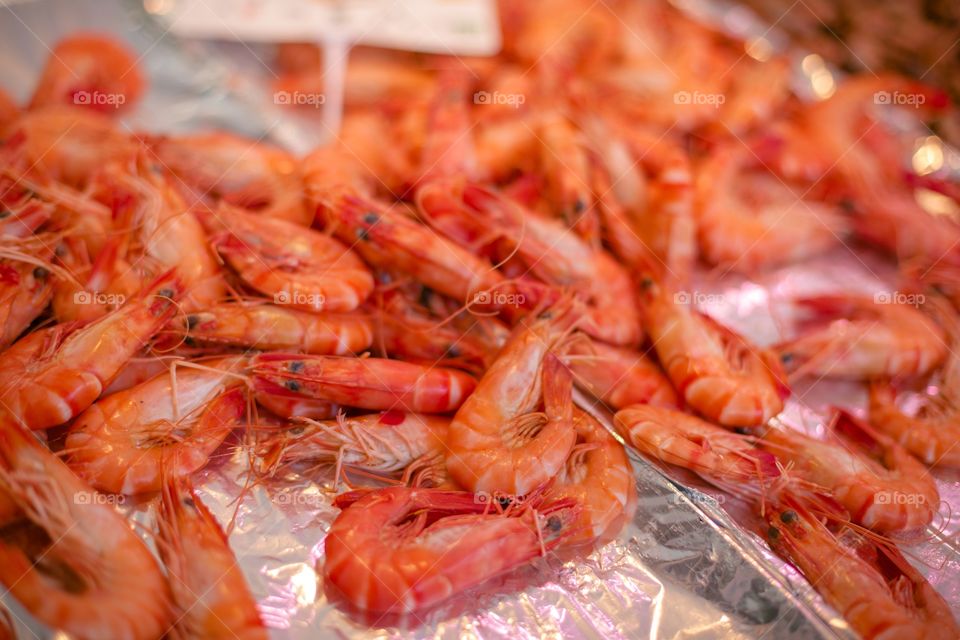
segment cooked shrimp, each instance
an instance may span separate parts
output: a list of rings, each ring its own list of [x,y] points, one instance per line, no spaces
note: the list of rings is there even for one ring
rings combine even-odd
[[[188,315],[181,319],[183,333],[190,344],[230,345],[268,350],[279,349],[302,351],[306,353],[325,355],[343,355],[362,352],[373,343],[373,322],[366,315],[358,313],[330,314],[317,314],[283,306],[263,303],[240,303],[220,304]]]
[[[77,415],[92,404],[129,359],[168,321],[175,311],[174,299],[179,291],[179,282],[169,273],[157,279],[136,298],[115,311],[80,329],[73,325],[59,325],[33,332],[0,354],[0,403],[20,423],[32,429],[42,429],[64,423]]]
[[[426,608],[527,562],[559,545],[569,534],[578,516],[578,507],[568,501],[555,502],[504,514],[485,513],[485,505],[472,493],[418,488],[392,487],[364,494],[340,513],[332,525],[325,540],[324,578],[353,606],[363,611],[406,613]]]
[[[924,466],[897,443],[847,414],[839,414],[834,437],[827,441],[821,441],[792,430],[773,427],[764,433],[759,444],[785,463],[792,463],[794,476],[830,491],[839,503],[848,510],[854,521],[882,534],[888,534],[921,529],[932,521],[939,507],[940,500],[936,485]]]
[[[698,238],[704,257],[712,264],[745,273],[755,273],[764,269],[808,258],[838,245],[846,234],[847,224],[836,207],[803,196],[797,185],[791,185],[764,167],[756,167],[759,162],[752,151],[738,141],[715,149],[699,170],[696,181],[696,206]]]
[[[252,372],[254,376],[282,387],[289,391],[318,400],[373,410],[401,409],[407,411],[429,413],[443,413],[456,410],[475,388],[476,382],[469,374],[454,369],[423,366],[389,359],[268,353],[254,356]]]
[[[311,311],[345,312],[355,310],[373,290],[373,280],[368,268],[352,251],[335,239],[313,230],[279,219],[265,218],[236,209],[222,209],[213,225],[222,227],[213,240],[214,246],[247,284],[266,294],[274,296],[275,302]]]
[[[391,410],[381,413],[347,417],[341,413],[335,420],[318,421],[303,419],[292,429],[277,433],[264,441],[262,457],[267,468],[272,469],[280,465],[297,462],[336,463],[338,470],[345,466],[383,475],[396,474],[418,461],[442,457],[446,452],[445,441],[450,418]]]
[[[644,405],[635,405],[619,411],[615,416],[614,424],[621,437],[630,445],[648,457],[693,471],[721,489],[739,495],[759,496],[781,474],[775,456],[758,448],[752,438],[731,432],[701,419],[674,409]]]
[[[12,125],[8,144],[15,146],[22,155],[25,168],[37,170],[43,175],[71,187],[84,187],[95,173],[112,161],[127,163],[133,160],[139,150],[139,143],[120,131],[110,119],[96,112],[61,106],[52,106],[27,112]]]
[[[330,209],[331,218],[326,224],[342,241],[354,243],[355,250],[370,264],[379,268],[408,274],[428,287],[465,303],[490,300],[493,306],[510,307],[509,303],[495,304],[497,300],[524,300],[510,294],[514,286],[504,283],[503,277],[490,263],[444,238],[428,227],[378,202],[354,196],[346,196]],[[489,292],[500,292],[503,296],[492,296]]]
[[[204,203],[213,208],[214,203],[219,201],[267,218],[279,219],[302,226],[309,226],[313,218],[313,211],[306,206],[300,167],[296,159],[287,152],[262,142],[227,133],[210,133],[176,137],[162,137],[151,141],[150,148],[163,167],[175,175],[177,184],[184,193],[189,206]]]
[[[127,298],[131,298],[142,285],[141,274],[119,255],[124,239],[118,236],[108,239],[95,259],[90,259],[88,247],[81,238],[71,235],[63,238],[55,248],[57,261],[62,267],[64,277],[55,278],[51,306],[54,315],[58,322],[91,322],[120,307]]]
[[[125,222],[135,229],[141,255],[128,258],[148,274],[154,274],[159,269],[174,268],[183,286],[181,305],[187,312],[222,300],[226,290],[219,266],[214,256],[207,245],[202,225],[165,180],[151,168],[139,167],[130,172],[114,164],[96,177],[96,186],[106,193],[103,198],[118,219]]]
[[[34,236],[28,239],[12,241],[0,238],[0,349],[4,349],[14,342],[45,309],[53,296],[55,278],[49,261],[53,256],[55,239],[51,237]]]
[[[534,322],[520,324],[477,385],[476,391],[465,400],[449,426],[447,466],[450,477],[469,490],[524,495],[549,481],[565,464],[576,438],[572,417],[572,376],[559,359],[577,319],[571,309],[554,308],[545,312]]]
[[[160,504],[157,512],[158,548],[167,572],[177,617],[169,635],[176,639],[202,638],[240,640],[266,640],[269,636],[257,610],[256,602],[249,589],[226,536],[214,517],[195,494],[188,477],[173,473],[163,481]]]
[[[921,376],[933,370],[943,362],[947,352],[943,330],[922,312],[906,304],[886,303],[878,295],[874,298],[852,295],[821,296],[796,300],[794,304],[812,313],[813,318],[807,320],[801,328],[799,337],[781,343],[777,348],[791,376],[835,377],[858,380],[895,377]]]
[[[895,387],[888,381],[872,381],[869,390],[869,420],[871,425],[894,440],[927,465],[951,468],[960,468],[960,419],[957,402],[953,397],[957,390],[955,357],[951,357],[951,363],[947,366],[953,368],[949,382],[945,378],[938,395],[928,399],[915,415],[907,415],[897,404]]]
[[[54,208],[52,204],[44,201],[33,192],[5,176],[0,176],[0,235],[4,240],[13,238],[22,239],[33,235],[37,230],[41,226],[51,218]]]
[[[205,363],[202,369],[171,364],[171,370],[129,389],[106,397],[95,403],[75,420],[68,429],[65,446],[68,466],[81,478],[99,490],[112,493],[136,494],[160,491],[163,473],[184,477],[205,466],[209,458],[243,416],[246,408],[245,396],[241,389],[224,390],[240,383],[238,372],[244,363],[244,358],[225,358]]]
[[[643,336],[635,303],[636,298],[630,278],[625,269],[603,250],[591,247],[575,234],[570,234],[564,225],[555,220],[542,217],[488,188],[467,183],[454,198],[459,200],[459,213],[468,225],[481,221],[519,256],[528,271],[550,285],[570,287],[587,300],[586,319],[582,324],[583,331],[611,344],[630,345],[638,343]],[[449,215],[449,198],[441,214]],[[425,199],[421,204],[421,209],[430,205]],[[429,220],[431,211],[423,211]]]
[[[635,350],[608,345],[597,341],[578,341],[571,344],[566,361],[577,381],[613,409],[618,410],[634,404],[648,404],[678,408],[678,398],[670,382],[657,364],[643,353]]]
[[[165,579],[154,557],[120,514],[111,506],[96,499],[96,492],[73,474],[65,464],[5,415],[0,433],[0,493],[12,498],[21,511],[22,517],[0,529],[0,581],[29,612],[45,624],[82,639],[121,638],[152,640],[162,636],[175,619]]]
[[[779,361],[774,354],[750,344],[747,340],[676,299],[665,286],[646,278],[641,286],[642,306],[645,325],[661,363],[673,384],[690,406],[709,419],[729,427],[749,427],[763,424],[783,409],[783,397],[788,393],[783,383]]]
[[[960,637],[960,631],[949,606],[937,592],[892,544],[878,543],[849,528],[832,531],[798,501],[785,499],[783,506],[765,509],[765,516],[768,523],[767,537],[772,548],[793,563],[825,600],[843,616],[855,633],[866,640],[881,639],[885,640],[922,638],[945,639]]]
[[[580,516],[570,537],[564,542],[564,546],[594,542],[603,543],[615,537],[626,522],[632,518],[637,500],[633,470],[623,447],[595,418],[580,410],[575,410],[574,417],[577,441],[566,463],[545,495],[546,500],[572,499],[581,506]]]
[[[30,103],[30,109],[51,105],[67,104],[107,113],[111,113],[128,108],[136,102],[143,92],[146,84],[139,68],[139,57],[122,43],[109,36],[93,34],[77,34],[59,41],[51,52]]]

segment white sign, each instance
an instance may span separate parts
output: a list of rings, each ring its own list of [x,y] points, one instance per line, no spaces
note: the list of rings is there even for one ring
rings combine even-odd
[[[189,37],[275,42],[290,41],[335,41],[433,53],[482,56],[496,54],[502,46],[498,18],[494,0],[176,0],[173,4],[162,3],[164,16],[174,34]]]

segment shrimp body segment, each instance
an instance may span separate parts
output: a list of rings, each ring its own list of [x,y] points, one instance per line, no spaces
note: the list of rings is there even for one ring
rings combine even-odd
[[[10,497],[19,507],[22,517],[0,529],[0,580],[17,600],[40,621],[82,639],[119,638],[151,640],[163,636],[173,622],[173,609],[165,578],[152,554],[119,513],[111,506],[94,500],[95,491],[71,472],[69,468],[5,415],[0,433],[0,492]]]
[[[885,304],[869,297],[820,296],[796,301],[800,308],[813,312],[809,330],[804,330],[798,338],[783,343],[777,347],[790,374],[863,380],[925,375],[940,365],[947,355],[946,337],[942,329],[922,312],[907,304]]]
[[[229,345],[267,350],[293,350],[322,355],[345,355],[362,352],[373,343],[373,322],[364,315],[357,313],[333,314],[318,314],[284,306],[265,304],[224,303],[187,315],[182,321],[182,328],[188,341],[193,344]]]
[[[792,430],[772,428],[765,432],[759,444],[783,462],[793,464],[792,475],[830,491],[836,499],[850,514],[854,521],[883,534],[918,530],[930,524],[939,508],[940,498],[934,481],[922,463],[913,458],[903,447],[847,414],[840,414],[836,427],[841,439],[832,441],[821,441]]]
[[[274,297],[275,302],[311,311],[347,312],[356,309],[373,290],[373,278],[365,264],[349,249],[333,238],[284,220],[267,218],[236,209],[222,210],[217,221],[223,221],[225,229],[214,241],[216,248],[247,284],[261,292]]]
[[[767,537],[773,549],[791,561],[829,604],[843,616],[854,631],[866,640],[911,640],[915,638],[948,639],[960,637],[960,630],[947,603],[923,577],[893,546],[876,544],[848,529],[835,533],[800,505],[784,499],[782,506],[767,509],[764,514],[768,523]]]
[[[557,356],[576,321],[571,312],[547,311],[534,323],[519,325],[479,383],[474,393],[468,397],[449,426],[447,466],[450,477],[469,490],[524,495],[552,479],[565,464],[576,438],[572,417],[572,376]]]
[[[757,447],[751,438],[731,432],[694,416],[673,409],[644,405],[634,405],[616,413],[614,423],[617,430],[627,443],[649,458],[690,470],[722,489],[741,494],[746,493],[757,493],[781,475],[775,456]]]
[[[158,279],[141,295],[113,312],[80,329],[73,325],[59,325],[31,333],[0,355],[0,403],[22,424],[32,429],[43,429],[66,422],[90,406],[123,367],[170,318],[176,309],[173,300],[179,289],[178,281],[168,274]]]
[[[436,367],[432,368],[389,359],[268,353],[255,356],[253,360],[253,376],[284,388],[288,391],[315,399],[371,410],[387,410],[396,409],[428,413],[444,413],[456,410],[477,386],[473,377],[459,370]]]
[[[169,476],[164,483],[157,519],[160,554],[167,569],[174,604],[177,611],[177,620],[170,634],[175,638],[200,638],[242,640],[267,640],[269,636],[258,613],[256,604],[225,535],[216,520],[194,492],[187,477]]]
[[[484,512],[484,507],[473,493],[394,487],[368,493],[342,511],[331,527],[325,542],[324,578],[353,606],[363,611],[406,613],[426,608],[527,562],[557,546],[570,531],[578,513],[578,507],[568,501],[549,503],[535,510],[523,510],[517,515]]]
[[[660,361],[674,385],[688,404],[703,416],[727,427],[749,427],[763,424],[782,410],[784,397],[787,393],[779,363],[775,355],[751,344],[730,330],[668,295],[667,288],[646,280],[642,288],[642,307],[646,326]]]
[[[594,418],[585,412],[575,410],[575,426],[577,433],[577,441],[565,465],[546,494],[546,500],[571,499],[581,506],[580,516],[571,536],[564,542],[564,546],[597,541],[602,543],[617,535],[625,523],[633,516],[637,498],[633,470],[623,446]]]
[[[616,410],[622,409],[634,404],[648,404],[678,408],[678,398],[669,380],[656,363],[643,353],[635,350],[594,341],[588,344],[578,342],[571,345],[567,362],[578,383],[582,384],[610,407]]]
[[[75,473],[99,490],[113,493],[134,494],[160,491],[162,471],[174,476],[186,476],[203,467],[230,431],[242,418],[246,409],[245,396],[240,388],[224,392],[224,388],[238,385],[238,379],[229,371],[240,367],[242,358],[228,358],[209,363],[202,369],[182,367],[163,373],[139,385],[106,397],[87,409],[69,428],[66,443],[68,464]]]

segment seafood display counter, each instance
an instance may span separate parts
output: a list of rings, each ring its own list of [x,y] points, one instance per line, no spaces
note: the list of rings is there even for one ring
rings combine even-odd
[[[960,154],[936,133],[954,130],[957,111],[941,87],[888,72],[842,72],[742,6],[716,2],[651,0],[409,3],[248,3],[229,16],[211,0],[212,39],[180,0],[35,0],[0,7],[0,638],[456,638],[960,638],[958,576],[960,305]],[[233,31],[285,12],[305,32],[320,13],[341,26],[317,25],[319,44]],[[410,44],[399,20],[422,20],[423,42]],[[468,44],[448,46],[445,28]]]

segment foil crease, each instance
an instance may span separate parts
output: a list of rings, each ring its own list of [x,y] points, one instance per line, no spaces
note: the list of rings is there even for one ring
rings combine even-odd
[[[844,621],[826,605],[792,566],[773,555],[755,532],[758,524],[749,507],[715,490],[691,474],[649,463],[631,452],[639,497],[636,514],[616,539],[586,555],[549,555],[411,619],[363,618],[330,600],[321,577],[325,535],[336,514],[331,469],[291,470],[278,477],[251,482],[248,455],[237,438],[220,449],[210,466],[194,476],[198,495],[228,530],[230,543],[273,638],[290,640],[322,637],[395,638],[853,638]],[[112,33],[141,50],[150,85],[146,100],[123,123],[130,128],[161,132],[222,128],[283,144],[317,135],[267,104],[263,78],[249,77],[223,61],[222,48],[174,39],[135,2],[116,0],[41,0],[0,6],[0,74],[5,89],[22,101],[28,96],[51,46],[61,37],[81,29]],[[762,345],[773,343],[790,331],[789,299],[795,295],[844,290],[871,292],[889,290],[895,274],[883,261],[842,248],[833,255],[776,271],[757,280],[729,277],[717,281],[704,276],[692,286],[705,301],[700,308]],[[943,505],[930,541],[904,549],[956,611],[960,611],[960,550],[957,545],[960,482],[957,473],[936,472]],[[815,434],[823,429],[824,407],[838,405],[862,412],[866,397],[862,385],[827,381],[796,386],[781,419]],[[0,597],[13,613],[20,638],[68,638],[35,622],[8,594]],[[152,526],[154,505],[149,500],[120,507],[147,530]],[[713,11],[743,35],[753,24],[742,15]],[[609,414],[582,395],[578,401],[610,426]]]

